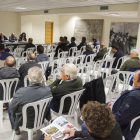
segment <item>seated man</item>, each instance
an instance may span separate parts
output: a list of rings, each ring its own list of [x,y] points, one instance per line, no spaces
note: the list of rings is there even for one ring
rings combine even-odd
[[[113,55],[113,59],[115,56],[115,58],[112,68],[115,68],[119,59],[120,58],[124,56],[124,54],[120,49],[119,51],[119,46],[117,45],[112,45],[111,48],[112,46],[112,51],[116,54]],[[117,68],[118,70],[120,68],[122,61],[120,61]]]
[[[9,113],[9,117],[11,122],[12,128],[13,129],[15,130],[17,135],[19,135],[20,134],[19,127],[20,126],[22,125],[22,110],[23,106],[29,103],[34,102],[51,97],[52,96],[51,91],[49,87],[42,86],[41,83],[41,82],[43,78],[43,73],[41,68],[35,66],[35,67],[30,68],[28,71],[28,78],[30,85],[27,87],[20,88],[16,93],[11,102],[9,106],[8,113]],[[28,112],[27,119],[27,128],[33,128],[34,126],[34,121],[35,113],[33,108],[31,108],[26,111]],[[46,109],[46,111],[44,117],[49,121],[51,116],[50,115],[50,110],[48,106]]]
[[[4,37],[3,31],[0,35],[0,43],[2,43],[6,41],[8,41],[8,39],[5,35]]]
[[[22,65],[21,66],[19,69],[20,78],[19,85],[20,86],[24,87],[24,77],[28,74],[28,70],[32,67],[36,66],[41,68],[41,65],[36,63],[35,60],[36,58],[34,53],[29,53],[27,57],[27,63],[26,63]]]
[[[77,69],[75,65],[70,63],[64,65],[62,70],[62,74],[59,78],[54,81],[50,87],[52,92],[53,98],[52,102],[51,103],[50,108],[56,112],[60,111],[59,110],[61,97],[62,98],[64,95],[69,94],[83,89],[83,86],[81,78],[77,76]],[[68,112],[71,104],[71,99],[67,98],[64,103],[64,105],[63,112],[66,113]]]
[[[67,44],[67,47],[70,43],[67,39],[67,38],[68,37],[64,36],[66,46]]]
[[[12,42],[18,41],[18,40],[14,33],[13,32],[9,38],[9,41]]]
[[[37,55],[36,59],[36,63],[44,61],[49,61],[49,59],[47,55],[45,54],[44,53],[44,47],[40,45],[38,45],[37,48],[37,53],[40,55]]]
[[[86,41],[86,37],[82,37],[82,42],[77,46],[77,50],[80,50],[82,46],[86,46],[87,45]]]
[[[35,47],[36,46],[32,43],[33,41],[32,37],[31,39],[30,37],[28,40],[28,43],[25,47],[24,51],[25,51],[29,48]]]
[[[116,99],[114,103],[112,102],[109,103],[108,106],[111,106],[112,111],[115,116],[116,119],[119,124],[120,124],[122,132],[126,140],[132,140],[133,137],[134,139],[140,127],[140,120],[138,120],[136,124],[135,122],[134,125],[130,131],[130,124],[133,119],[140,115],[140,108],[139,110],[140,104],[140,71],[137,71],[134,76],[134,80],[133,78],[134,84],[134,88],[131,90],[126,90],[119,95]]]
[[[76,47],[75,38],[76,37],[71,37],[71,44],[68,45],[68,49],[70,50],[71,49],[69,48]],[[70,53],[70,56],[72,56],[72,50]]]
[[[104,104],[100,104],[99,102],[95,101],[91,101],[89,102],[83,106],[82,111],[81,109],[81,114],[84,121],[87,127],[87,131],[76,131],[73,129],[67,129],[62,133],[66,134],[70,134],[69,135],[67,139],[71,138],[70,140],[74,139],[81,140],[122,140],[122,136],[121,129],[119,125],[116,121],[113,114],[110,109],[109,107],[108,107]],[[51,136],[48,136],[44,135],[38,140],[50,140],[52,139]]]
[[[58,50],[61,49],[61,51],[68,51],[68,46],[66,46],[65,41],[65,39],[63,38],[61,38],[61,44],[57,46],[56,51],[54,57],[58,57]]]
[[[94,59],[94,61],[102,60],[104,55],[107,53],[107,48],[104,43],[101,43],[100,47],[101,45],[101,47],[100,51],[99,51]]]
[[[100,43],[97,39],[93,38],[93,40],[94,44],[93,42],[94,47],[98,45],[100,45]]]

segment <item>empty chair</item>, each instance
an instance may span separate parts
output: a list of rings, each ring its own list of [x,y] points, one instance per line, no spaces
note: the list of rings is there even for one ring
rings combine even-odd
[[[26,63],[27,61],[27,57],[23,57],[19,58],[17,62],[17,66],[15,67],[20,67],[21,65]]]
[[[7,46],[7,48],[11,51],[9,52],[13,52],[13,50],[14,46],[10,45],[12,46]]]
[[[97,54],[89,54],[91,55],[87,55],[85,59],[85,62],[83,63],[87,64],[91,64],[93,62],[94,58],[96,55]]]
[[[74,63],[74,62],[76,58],[77,57],[68,57],[65,59],[65,63],[63,64],[70,63]]]
[[[54,68],[53,75],[53,81],[55,81],[58,76],[61,76],[62,68],[56,68],[55,70]]]
[[[47,69],[49,66],[50,61],[44,61],[42,62],[37,63],[42,65],[41,66],[41,67],[45,75]]]
[[[69,50],[69,56],[74,56],[75,54],[76,49],[77,51],[77,47],[71,47]]]
[[[28,48],[26,51],[34,52],[36,49],[35,47],[30,47],[32,48]]]
[[[33,140],[33,131],[39,130],[40,129],[44,127],[45,127],[44,120],[44,116],[47,105],[48,107],[52,99],[52,97],[51,97],[49,98],[35,102],[29,103],[23,106],[22,111],[23,117],[23,121],[22,125],[23,124],[20,128],[20,130],[23,130],[28,132],[28,140]],[[31,129],[26,127],[28,117],[27,119],[27,109],[30,107],[34,108],[35,115],[34,122],[34,127]],[[14,140],[15,135],[15,131],[13,131],[13,135],[12,140]]]
[[[81,51],[79,50],[77,50],[74,52],[74,56],[77,56],[81,55]]]
[[[25,51],[23,52],[22,53],[22,57],[26,57],[25,56],[27,57],[28,54],[32,52],[33,51]]]
[[[75,60],[75,65],[83,65],[84,59],[85,59],[85,55],[80,55],[76,57]]]
[[[15,49],[14,50],[14,56],[17,57],[21,57],[21,52],[25,51],[24,50],[24,48],[17,48]]]
[[[59,52],[58,55],[58,59],[61,58],[66,58],[68,56],[68,52],[66,51],[62,52]]]
[[[80,49],[81,53],[82,56],[84,54],[82,53],[86,51],[86,48],[85,50],[86,46],[82,46]]]
[[[100,45],[96,45],[93,49],[94,52],[97,53],[98,53],[100,49]]]
[[[49,58],[49,59],[51,63],[54,59],[55,52],[54,54],[54,52],[52,53],[46,53],[46,54]]]

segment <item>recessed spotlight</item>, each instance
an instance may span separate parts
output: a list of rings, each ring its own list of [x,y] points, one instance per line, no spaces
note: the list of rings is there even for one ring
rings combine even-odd
[[[121,16],[119,14],[115,13],[112,13],[108,15],[112,16]]]
[[[14,9],[18,9],[23,10],[28,8],[21,7],[17,7]]]

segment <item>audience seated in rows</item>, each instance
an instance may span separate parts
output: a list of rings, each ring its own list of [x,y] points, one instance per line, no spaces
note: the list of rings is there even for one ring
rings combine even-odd
[[[96,101],[91,101],[84,105],[81,111],[82,118],[84,121],[86,125],[88,131],[76,131],[73,129],[66,129],[63,133],[65,134],[69,134],[69,137],[66,139],[73,140],[110,140],[122,140],[122,134],[120,126],[116,121],[113,114],[112,113],[110,108],[104,104],[101,104]],[[53,137],[44,135],[38,140],[52,140],[52,138]]]
[[[36,63],[44,61],[49,61],[49,57],[45,54],[44,53],[44,47],[40,45],[38,45],[37,48],[37,53],[40,55],[37,55],[36,59]]]
[[[75,47],[76,47],[75,38],[76,37],[71,37],[71,44],[68,45],[68,49],[70,50],[70,48]],[[70,56],[72,56],[72,51],[71,49]]]
[[[100,45],[100,43],[97,39],[93,38],[93,40],[94,44],[93,42],[94,48],[96,45]]]
[[[119,51],[119,46],[117,45],[113,45],[111,46],[112,48],[113,53],[116,53],[113,55],[113,59],[115,56],[115,58],[112,68],[115,68],[119,59],[120,58],[124,56],[124,54],[120,49]],[[122,63],[122,61],[119,61],[119,63],[117,69],[119,69]]]
[[[56,112],[60,111],[59,110],[61,97],[62,98],[64,95],[69,94],[83,89],[83,86],[81,78],[77,76],[77,69],[75,65],[70,63],[68,63],[63,66],[62,73],[60,77],[54,81],[50,87],[52,92],[53,98],[53,100],[50,105],[50,108]],[[67,98],[64,103],[63,113],[67,113],[69,110],[71,103],[71,99],[69,98]]]
[[[35,47],[36,46],[32,43],[33,41],[33,39],[31,38],[28,39],[28,44],[26,44],[24,51],[25,51],[29,48]]]
[[[101,43],[100,47],[101,47],[100,51],[99,51],[94,59],[94,61],[102,60],[104,55],[107,53],[107,46],[106,48],[105,43]]]
[[[66,46],[67,44],[67,47],[70,43],[67,39],[67,38],[68,37],[64,36]]]
[[[19,69],[20,79],[19,86],[24,87],[24,77],[28,74],[28,70],[32,67],[36,66],[41,68],[41,65],[36,63],[35,59],[36,61],[36,57],[34,53],[29,53],[27,57],[27,63],[26,63],[22,65],[21,66]]]
[[[62,35],[59,39],[60,43],[59,41],[57,45],[60,45],[61,43],[61,39],[63,38]]]
[[[28,71],[28,78],[30,85],[27,87],[20,88],[16,93],[13,98],[9,106],[8,112],[10,120],[12,127],[16,132],[17,135],[21,134],[20,133],[19,126],[23,125],[22,124],[22,110],[23,106],[29,103],[48,98],[52,96],[51,91],[49,87],[42,86],[41,83],[41,82],[43,78],[43,73],[41,68],[35,66],[35,67],[30,68]],[[33,108],[29,108],[27,111],[27,128],[33,128],[34,126],[34,119],[35,113]],[[50,108],[48,107],[47,106],[46,111],[44,117],[45,118],[49,121],[51,119]]]
[[[77,50],[78,50],[82,49],[80,48],[87,45],[86,41],[86,37],[82,37],[82,41],[81,39],[82,42],[77,46]]]
[[[26,33],[23,32],[19,37],[19,41],[27,41],[26,37]]]
[[[0,43],[2,43],[9,40],[8,39],[6,36],[5,37],[3,31],[0,35]]]
[[[16,38],[15,33],[12,33],[10,37],[9,36],[9,41],[12,42],[18,41],[17,36]]]
[[[66,46],[65,41],[65,39],[63,38],[61,38],[61,44],[57,46],[56,51],[54,57],[58,57],[58,50],[61,49],[61,51],[68,51],[68,46]]]

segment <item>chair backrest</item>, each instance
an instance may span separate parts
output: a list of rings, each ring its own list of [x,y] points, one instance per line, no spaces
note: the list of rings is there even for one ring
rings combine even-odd
[[[118,69],[122,66],[125,60],[126,56],[122,56],[124,57],[121,57],[118,59],[117,64],[115,68],[116,69]],[[121,63],[120,67],[119,65],[120,63],[121,61]],[[117,67],[119,66],[119,68]]]
[[[27,57],[21,57],[23,58],[19,58],[17,62],[17,66],[21,66],[21,65],[26,63],[27,61]]]
[[[85,60],[85,64],[88,64],[93,62],[94,58],[96,55],[97,54],[89,54],[91,55],[87,55]]]
[[[32,52],[33,51],[25,51],[23,52],[22,53],[22,57],[26,57],[25,56],[27,57],[28,54]]]
[[[69,50],[69,56],[74,56],[74,53],[77,49],[77,47],[71,47]]]
[[[79,91],[65,95],[61,98],[59,112],[60,116],[61,115],[63,111],[64,102],[67,97],[70,97],[71,99],[71,105],[68,113],[68,117],[70,117],[74,116],[75,111],[80,98],[82,93],[83,93],[84,90],[81,90]]]
[[[54,59],[55,52],[54,54],[54,52],[52,53],[46,53],[46,54],[49,58],[51,63]]]
[[[84,54],[82,53],[86,51],[86,46],[82,46],[80,49],[81,53],[82,56]]]
[[[100,49],[100,45],[96,45],[95,47],[94,45],[93,51],[96,53],[98,53]]]
[[[109,55],[109,57],[112,49],[112,47],[109,47],[108,50],[107,55]]]
[[[81,51],[79,50],[77,50],[74,52],[74,56],[77,56],[81,55]]]
[[[65,63],[63,64],[70,63],[74,63],[74,62],[76,58],[77,57],[68,57],[65,59]]]
[[[3,103],[8,102],[10,101],[11,97],[11,92],[14,82],[15,84],[13,95],[15,94],[15,92],[19,79],[18,78],[14,78],[12,79],[6,79],[0,80],[0,84],[2,85],[3,89],[3,93],[0,94],[3,94]]]
[[[56,68],[55,70],[54,68],[53,77],[53,81],[55,81],[57,77],[57,76],[61,76],[62,68]]]
[[[24,48],[17,48],[15,49],[14,50],[14,56],[17,57],[21,57],[21,52],[25,51],[24,50]]]
[[[26,45],[18,45],[17,48],[25,48]]]
[[[35,114],[34,121],[34,126],[33,130],[36,130],[41,128],[45,126],[43,125],[44,119],[44,114],[46,109],[49,105],[52,99],[52,97],[38,101],[30,103],[27,104],[23,106],[22,110],[23,122],[22,128],[25,129],[26,129],[27,121],[28,117],[27,119],[27,110],[29,107],[33,107],[34,109]]]
[[[61,58],[66,58],[68,55],[68,51],[66,51],[58,53],[58,59]]]
[[[85,57],[85,55],[80,55],[76,57],[75,60],[75,65],[83,64]]]
[[[7,46],[7,48],[11,51],[9,52],[13,52],[13,50],[14,46],[12,44],[11,46]]]
[[[107,52],[105,55],[104,53],[103,59],[105,59],[108,54]]]
[[[28,48],[26,51],[34,52],[36,49],[35,47],[30,47],[32,48]]]
[[[41,64],[41,67],[45,75],[47,69],[49,66],[50,61],[44,61],[42,62],[38,62],[38,64]]]

